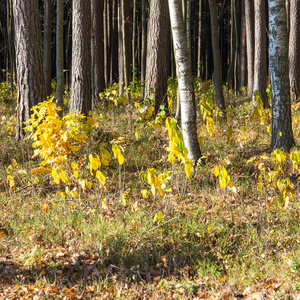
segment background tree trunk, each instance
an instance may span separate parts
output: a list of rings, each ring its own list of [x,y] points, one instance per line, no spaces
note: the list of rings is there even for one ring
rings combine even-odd
[[[224,111],[226,110],[225,102],[223,94],[222,85],[222,74],[220,50],[219,45],[218,30],[217,9],[216,4],[216,0],[209,0],[210,11],[211,15],[211,28],[212,46],[213,50],[214,68],[214,82],[216,98],[216,103],[221,110]]]
[[[93,0],[94,6],[94,17],[93,21],[94,41],[94,68],[93,72],[94,76],[94,92],[93,99],[99,99],[99,93],[103,92],[105,88],[104,67],[104,44],[103,37],[104,39],[103,28],[103,0]]]
[[[247,65],[248,75],[247,73],[248,81],[248,97],[252,98],[253,94],[254,71],[254,5],[253,0],[245,0],[245,10],[246,26],[247,48]]]
[[[154,90],[155,114],[157,113],[161,104],[167,96],[168,63],[168,48],[169,26],[169,18],[168,5],[167,1],[155,0],[150,1],[150,15],[148,27],[148,38],[146,71],[145,94],[145,98],[148,98],[152,94],[151,89]]]
[[[272,93],[272,128],[271,151],[275,150],[277,148],[283,148],[288,151],[294,144],[294,140],[292,128],[289,77],[287,75],[289,71],[288,54],[288,44],[287,19],[285,5],[285,0],[269,0],[269,31],[270,35],[269,44],[269,59]]]
[[[184,143],[184,144],[188,151],[188,157],[192,160],[194,167],[201,155],[201,153],[197,137],[196,116],[195,99],[192,74],[191,70],[190,59],[189,59],[185,26],[184,25],[180,0],[169,0],[169,7],[173,39],[173,43],[175,55],[177,76],[178,80],[178,93],[180,94],[181,104],[181,125]]]
[[[255,0],[254,4],[255,4],[255,40],[254,71],[254,80],[253,91],[258,90],[261,96],[262,101],[265,109],[269,107],[268,96],[266,92],[267,84],[266,80],[267,74],[267,63],[266,34],[266,0]]]
[[[40,18],[38,4],[37,0],[29,0],[25,1],[13,0],[15,36],[17,71],[17,85],[18,89],[17,102],[17,114],[16,135],[16,139],[24,138],[25,136],[23,129],[24,123],[29,120],[31,114],[30,109],[41,101],[45,100],[45,85],[43,69],[42,50],[42,43],[40,31]]]
[[[43,56],[44,72],[45,84],[46,96],[48,96],[52,93],[51,82],[52,78],[51,73],[52,75],[51,68],[51,58],[52,38],[51,40],[52,34],[52,1],[50,0],[44,0],[44,30],[43,51]]]
[[[63,40],[64,42],[63,35],[64,11],[64,1],[62,0],[57,0],[57,12],[56,33],[56,72],[57,76],[56,97],[56,104],[62,108],[63,108],[63,104],[64,84],[65,80],[64,79],[64,71],[63,73],[64,65],[64,61]]]
[[[300,26],[300,0],[291,0],[290,5],[290,24],[289,47],[289,67],[290,83],[290,87],[291,101],[294,102],[299,98],[300,94],[300,34],[299,30]]]
[[[73,2],[73,24],[72,33],[73,31],[72,40],[72,77],[71,92],[70,111],[76,111],[85,115],[87,117],[92,108],[91,93],[91,0],[78,0]]]

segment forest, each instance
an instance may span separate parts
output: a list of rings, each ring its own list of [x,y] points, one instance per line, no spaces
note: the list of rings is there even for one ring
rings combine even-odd
[[[300,0],[0,0],[0,299],[300,299],[300,150],[299,146],[300,132]]]

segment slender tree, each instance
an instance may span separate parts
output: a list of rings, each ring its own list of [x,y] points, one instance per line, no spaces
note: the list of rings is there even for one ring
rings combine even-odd
[[[266,0],[255,0],[254,5],[255,3],[255,38],[254,71],[254,82],[253,89],[254,91],[258,90],[261,96],[262,101],[265,109],[269,107],[268,96],[266,92],[267,84],[266,80],[267,74],[267,63],[266,34]]]
[[[14,21],[15,31],[16,60],[17,66],[17,87],[18,91],[17,98],[17,114],[16,135],[16,139],[24,138],[25,136],[23,129],[24,127],[24,123],[30,119],[30,111],[32,107],[45,99],[45,85],[43,69],[42,50],[42,42],[40,32],[40,23],[38,1],[34,0],[21,1],[17,0],[13,0]]]
[[[93,99],[99,99],[99,93],[103,92],[105,87],[104,66],[104,48],[103,35],[104,37],[103,30],[103,0],[93,0],[94,10],[93,28],[94,36],[94,68],[93,72],[94,82],[94,92]]]
[[[168,59],[168,47],[169,25],[169,18],[168,5],[167,1],[156,0],[152,0],[150,4],[150,15],[148,27],[148,37],[146,71],[145,94],[145,98],[148,98],[151,93],[152,88],[154,91],[155,113],[157,113],[161,104],[167,96]]]
[[[70,111],[76,111],[87,116],[92,107],[91,94],[91,0],[78,0],[73,2],[73,22],[72,33],[73,31],[72,40],[72,75],[71,92]]]
[[[272,93],[272,128],[271,151],[275,150],[277,148],[283,148],[288,151],[294,144],[294,140],[292,128],[289,78],[287,75],[289,71],[288,54],[288,44],[287,21],[285,2],[285,0],[269,0],[269,32],[270,36],[269,41],[269,59]]]
[[[178,93],[180,94],[181,104],[181,125],[184,143],[188,151],[188,155],[194,165],[196,164],[201,155],[201,153],[197,137],[196,118],[195,98],[191,68],[188,52],[186,32],[183,20],[181,2],[181,0],[168,0],[171,23],[176,64],[176,70],[178,81]]]
[[[253,93],[254,71],[254,5],[253,0],[245,0],[245,13],[246,25],[247,57],[247,68],[248,72],[247,76],[248,80],[248,97],[252,98]]]
[[[300,0],[290,0],[290,22],[289,45],[289,68],[290,82],[291,102],[296,101],[300,96],[300,35],[299,31],[300,25]]]
[[[43,49],[43,54],[44,74],[45,82],[46,96],[48,96],[52,93],[51,82],[51,55],[52,33],[52,1],[50,0],[44,0],[44,28]]]
[[[63,61],[64,63],[63,38],[63,34],[64,12],[64,4],[63,0],[57,0],[56,31],[56,72],[57,76],[56,97],[56,104],[62,108],[63,108],[63,104],[64,84],[65,80],[64,79],[64,71],[63,73],[64,66]]]
[[[219,46],[218,29],[217,11],[216,0],[209,0],[210,11],[211,15],[211,30],[212,46],[213,50],[214,68],[214,83],[216,98],[216,103],[221,110],[225,111],[226,107],[222,89],[222,68],[220,50]]]

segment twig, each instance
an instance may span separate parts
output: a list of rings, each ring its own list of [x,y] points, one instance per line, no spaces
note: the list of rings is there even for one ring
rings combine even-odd
[[[173,218],[157,226],[146,232],[147,234],[164,225],[178,218],[176,217]]]

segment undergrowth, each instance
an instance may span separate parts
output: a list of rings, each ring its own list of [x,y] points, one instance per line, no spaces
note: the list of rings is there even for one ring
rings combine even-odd
[[[87,117],[76,114],[67,114],[61,119],[52,99],[33,107],[33,115],[27,126],[28,138],[24,141],[14,142],[15,102],[7,99],[6,85],[0,86],[5,99],[1,97],[0,135],[2,140],[0,179],[0,295],[5,297],[45,299],[101,299],[166,298],[180,299],[264,297],[280,298],[298,293],[300,288],[299,189],[298,185],[300,154],[296,146],[289,154],[278,150],[269,155],[271,111],[263,109],[259,95],[255,93],[255,102],[250,103],[242,91],[238,97],[228,94],[226,123],[213,102],[213,89],[210,82],[195,81],[199,141],[203,155],[192,177],[192,166],[183,143],[180,128],[173,117],[176,103],[176,81],[169,79],[168,102],[162,106],[157,118],[153,116],[154,105],[152,97],[142,101],[140,85],[136,82],[131,86],[130,103],[124,95],[119,96],[118,86],[114,85],[103,93],[93,112]],[[299,119],[298,104],[293,104],[293,124],[295,139],[299,138]]]

